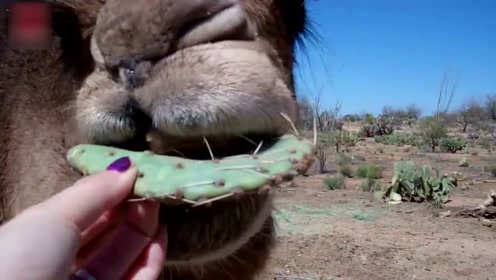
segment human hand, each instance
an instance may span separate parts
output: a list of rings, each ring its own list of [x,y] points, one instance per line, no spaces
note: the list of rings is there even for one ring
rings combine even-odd
[[[0,275],[5,279],[99,279],[158,279],[164,262],[167,244],[167,235],[165,227],[158,225],[159,202],[145,201],[124,203],[132,189],[138,172],[127,158],[123,158],[110,165],[107,171],[81,179],[71,186],[41,203],[27,209],[0,228]],[[82,275],[85,271],[89,272],[94,278]],[[80,272],[69,277],[70,272],[79,271]]]

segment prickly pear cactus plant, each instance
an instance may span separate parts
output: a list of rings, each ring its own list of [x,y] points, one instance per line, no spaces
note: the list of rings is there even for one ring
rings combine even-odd
[[[378,118],[380,119],[373,119],[367,120],[365,124],[363,126],[362,124],[361,132],[363,136],[364,137],[371,138],[375,136],[391,135],[394,131],[394,128],[390,120],[387,119],[383,117]],[[371,122],[374,121],[373,123]]]
[[[370,138],[375,136],[375,132],[376,130],[375,125],[371,124],[364,124],[362,127],[361,132],[363,136],[363,137]]]
[[[139,197],[170,203],[171,200],[198,205],[252,191],[268,191],[270,187],[291,180],[295,176],[306,171],[312,163],[316,151],[313,143],[304,138],[293,135],[283,135],[271,147],[257,154],[245,154],[211,160],[195,160],[177,157],[153,154],[149,151],[141,152],[136,152],[105,146],[87,144],[75,146],[67,152],[67,160],[72,167],[84,175],[94,174],[102,171],[115,160],[124,156],[128,156],[137,168],[139,173],[134,189],[134,194]]]
[[[440,147],[441,151],[447,153],[447,152],[454,153],[461,151],[465,149],[467,145],[467,143],[464,139],[458,138],[443,138],[441,139],[440,140]]]
[[[383,117],[380,117],[376,125],[376,128],[375,135],[379,135],[380,136],[385,135],[389,135],[393,134],[394,130],[394,128],[390,120]]]
[[[456,178],[451,178],[446,174],[441,175],[437,174],[434,175],[430,166],[425,165],[420,168],[416,167],[414,162],[410,161],[402,161],[394,163],[394,174],[392,179],[392,183],[386,190],[383,195],[384,199],[391,204],[396,204],[402,201],[409,201],[420,202],[427,201],[437,205],[438,205],[448,202],[452,188],[456,186],[457,182]]]

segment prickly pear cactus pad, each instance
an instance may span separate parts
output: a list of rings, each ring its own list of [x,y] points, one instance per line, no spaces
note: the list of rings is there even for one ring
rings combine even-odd
[[[252,191],[266,191],[272,186],[291,180],[295,176],[306,171],[312,164],[315,152],[313,143],[302,137],[291,135],[283,135],[271,147],[259,153],[252,155],[248,154],[232,156],[213,160],[195,160],[178,157],[154,154],[150,151],[136,152],[105,146],[86,144],[76,146],[70,149],[67,154],[67,160],[72,167],[84,175],[89,175],[104,171],[109,164],[121,157],[128,156],[137,168],[139,173],[134,188],[134,194],[139,197],[155,200],[159,200],[166,203],[172,199],[196,205]]]

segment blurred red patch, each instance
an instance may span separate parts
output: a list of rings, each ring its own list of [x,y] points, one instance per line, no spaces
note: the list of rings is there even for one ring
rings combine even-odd
[[[11,49],[38,50],[47,49],[51,42],[51,35],[52,30],[51,25],[51,6],[49,3],[39,2],[15,2],[10,5],[9,18],[9,44]]]

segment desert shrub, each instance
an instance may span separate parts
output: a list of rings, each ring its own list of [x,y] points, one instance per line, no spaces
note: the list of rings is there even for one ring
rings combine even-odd
[[[485,166],[484,168],[484,172],[491,173],[493,177],[496,177],[496,164],[492,164],[488,166]]]
[[[439,144],[441,152],[446,153],[448,152],[453,153],[464,150],[467,146],[467,142],[463,139],[459,138],[452,138],[444,137],[439,140]]]
[[[420,151],[428,153],[428,152],[432,152],[432,147],[427,144],[422,144],[424,145],[420,145],[417,147]]]
[[[344,119],[348,122],[356,122],[361,120],[361,117],[359,115],[355,114],[346,114],[348,115],[344,115],[343,118]]]
[[[354,177],[353,176],[353,171],[351,167],[352,166],[346,165],[344,166],[342,166],[340,172],[343,176],[350,178]]]
[[[479,139],[480,137],[479,133],[475,132],[469,132],[467,135],[467,139],[473,141],[475,141]]]
[[[378,143],[386,145],[398,145],[398,138],[397,134],[393,134],[391,135],[375,136],[374,139],[376,143]]]
[[[363,118],[364,122],[367,124],[371,124],[371,125],[375,123],[376,123],[376,118],[370,113],[366,113],[364,117]]]
[[[365,124],[361,127],[361,131],[360,135],[367,138],[370,138],[375,136],[375,129],[374,125],[369,124]]]
[[[431,152],[435,152],[435,149],[439,144],[440,139],[446,137],[447,133],[446,123],[442,119],[434,117],[427,117],[420,125],[420,132],[422,139],[431,147]]]
[[[468,160],[466,156],[464,156],[460,159],[459,163],[459,167],[469,167],[469,163]]]
[[[342,147],[345,150],[352,146],[355,146],[359,138],[356,132],[352,132],[342,129],[342,122],[335,122],[332,128],[326,128],[326,130],[320,132],[317,136],[317,156],[319,169],[319,173],[325,173],[327,161],[331,154],[333,149],[338,153],[342,151]]]
[[[393,124],[391,120],[386,118],[384,118],[380,117],[376,125],[375,135],[380,135],[378,136],[385,135],[389,135],[393,134],[394,130]]]
[[[332,135],[331,133],[321,132],[323,133],[318,133],[317,138],[317,152],[316,157],[318,162],[319,172],[320,174],[325,173],[326,169],[326,165],[329,157],[331,153],[331,148],[333,144],[332,141]]]
[[[373,120],[367,121],[362,125],[360,135],[363,137],[371,138],[376,136],[379,135],[379,136],[384,135],[389,135],[393,134],[394,130],[393,124],[392,124],[391,120],[384,118],[380,117],[382,118],[374,119],[372,124],[371,121]]]
[[[369,178],[368,178],[364,180],[361,185],[361,190],[365,192],[374,192],[379,191],[383,188],[382,187],[379,182],[378,183],[375,179]]]
[[[350,131],[346,130],[342,130],[337,140],[340,142],[340,146],[347,147],[351,147],[355,146],[358,141],[359,137],[357,132]]]
[[[345,177],[341,175],[337,175],[337,176],[330,177],[325,179],[324,181],[324,185],[330,190],[343,189],[345,188]]]
[[[353,163],[353,157],[345,153],[340,153],[342,152],[338,153],[337,152],[336,158],[336,162],[339,166],[343,166],[350,165]]]
[[[489,152],[491,152],[493,149],[493,144],[490,139],[483,137],[485,138],[480,139],[479,141],[479,145],[481,145],[481,147]]]
[[[366,158],[364,156],[360,155],[356,154],[358,155],[353,155],[353,160],[357,162],[361,162],[366,161]]]
[[[416,168],[414,161],[402,161],[394,163],[394,171],[392,183],[383,194],[383,198],[390,203],[398,203],[402,201],[417,202],[427,201],[437,205],[445,203],[448,201],[453,187],[457,186],[457,179],[449,177],[445,174],[441,175],[437,174],[433,174],[431,166],[425,165],[420,168]]]
[[[382,178],[383,176],[382,171],[383,173],[383,168],[379,166],[373,165],[364,165],[357,168],[356,175],[357,177],[365,179],[367,178],[376,179]]]
[[[417,146],[421,144],[422,140],[415,136],[411,134],[405,134],[393,133],[395,134],[387,135],[375,136],[374,138],[375,142],[387,145],[405,146],[406,145]]]
[[[463,180],[465,177],[464,173],[462,172],[455,171],[451,173],[452,177],[456,178],[458,180]]]

